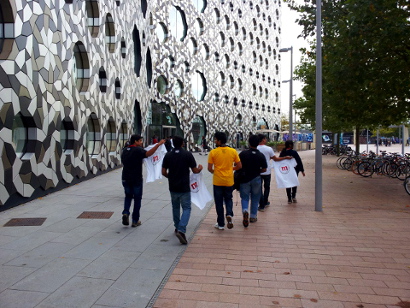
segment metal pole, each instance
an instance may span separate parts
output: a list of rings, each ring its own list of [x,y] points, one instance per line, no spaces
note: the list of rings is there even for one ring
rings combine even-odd
[[[291,55],[290,75],[290,93],[289,112],[289,130],[290,140],[293,140],[293,46],[290,47]]]
[[[322,59],[321,36],[321,0],[317,0],[316,9],[316,30],[317,34],[316,53],[316,120],[316,138],[315,161],[315,211],[322,211]]]

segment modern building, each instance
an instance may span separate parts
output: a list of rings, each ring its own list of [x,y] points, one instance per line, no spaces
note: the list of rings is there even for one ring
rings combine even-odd
[[[120,151],[131,133],[139,133],[149,142],[154,135],[160,138],[179,134],[186,139],[188,149],[195,150],[203,135],[212,142],[212,134],[217,130],[227,132],[231,146],[261,128],[280,129],[280,64],[279,60],[280,31],[280,0],[187,0],[175,1],[153,0],[1,0],[0,6],[0,210],[41,196],[120,166]]]

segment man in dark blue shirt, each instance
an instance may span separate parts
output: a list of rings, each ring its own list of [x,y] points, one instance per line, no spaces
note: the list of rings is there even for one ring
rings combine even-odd
[[[187,244],[187,240],[185,235],[188,222],[190,217],[191,207],[190,173],[190,168],[193,173],[199,173],[203,168],[201,164],[196,167],[196,162],[192,153],[187,151],[182,148],[184,143],[182,137],[174,136],[173,141],[174,148],[165,155],[162,166],[162,175],[168,178],[170,192],[173,212],[173,218],[175,229],[175,233],[181,244]],[[182,207],[182,216],[180,210]]]

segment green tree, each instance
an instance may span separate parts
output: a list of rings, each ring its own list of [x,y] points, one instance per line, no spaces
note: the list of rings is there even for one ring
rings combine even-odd
[[[323,128],[332,131],[345,131],[354,128],[358,131],[362,128],[371,128],[401,123],[410,118],[410,34],[410,12],[405,0],[340,0],[340,1],[323,1],[322,18],[323,91],[322,95],[323,113]],[[304,97],[298,99],[295,103],[302,120],[315,125],[315,69],[316,47],[315,41],[311,39],[311,47],[302,51],[304,55],[302,62],[295,71],[296,78],[306,83],[303,89]],[[289,5],[301,14],[298,23],[303,26],[302,37],[309,38],[315,35],[315,1],[308,1],[299,6],[293,2]]]

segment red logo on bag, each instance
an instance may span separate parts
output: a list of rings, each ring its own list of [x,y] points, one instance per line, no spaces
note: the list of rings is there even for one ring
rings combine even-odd
[[[198,188],[198,184],[199,183],[195,182],[191,184],[191,187],[194,191],[194,189]]]

